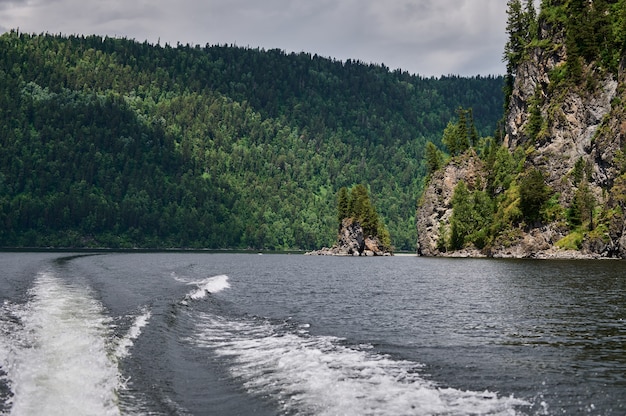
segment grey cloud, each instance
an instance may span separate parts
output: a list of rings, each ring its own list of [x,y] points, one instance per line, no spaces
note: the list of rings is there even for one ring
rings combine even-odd
[[[394,69],[399,68],[424,75],[494,73],[504,72],[499,58],[505,41],[504,27],[506,19],[505,0],[357,0],[197,0],[0,0],[0,21],[4,27],[34,32],[101,34],[130,37],[141,41],[200,44],[235,43],[241,46],[283,49],[296,52],[305,51],[343,60],[350,58],[367,62],[382,63]]]

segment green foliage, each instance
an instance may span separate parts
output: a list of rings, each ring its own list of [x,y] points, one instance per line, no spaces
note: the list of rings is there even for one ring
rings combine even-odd
[[[588,186],[587,181],[581,183],[574,194],[574,197],[567,212],[567,216],[570,223],[575,226],[580,226],[585,224],[589,230],[593,229],[593,215],[596,204],[596,201]]]
[[[435,172],[441,168],[443,164],[443,156],[440,150],[430,141],[427,141],[425,148],[425,154],[427,173],[428,178]]]
[[[191,247],[277,249],[290,248],[311,249],[330,244],[335,237],[335,193],[342,187],[363,181],[384,198],[378,206],[398,249],[413,249],[416,240],[414,205],[425,177],[424,146],[428,140],[439,146],[442,131],[459,106],[472,106],[478,132],[491,132],[501,114],[500,77],[457,77],[425,78],[351,60],[340,62],[305,53],[298,54],[223,46],[157,45],[99,36],[34,36],[14,31],[0,35],[0,246]]]
[[[479,190],[469,191],[464,181],[460,181],[455,188],[452,200],[453,213],[450,221],[451,229],[449,244],[449,249],[456,250],[463,248],[466,244],[470,243],[474,244],[477,248],[482,248],[487,244],[488,236],[487,228],[492,223],[494,207],[491,199],[486,192]]]
[[[566,217],[566,211],[560,202],[560,193],[554,193],[545,203],[542,210],[542,214],[544,221],[549,222],[554,222],[558,223],[563,224]]]
[[[510,187],[514,179],[519,172],[518,168],[521,162],[515,158],[505,146],[498,146],[494,148],[493,154],[487,156],[488,187],[494,195],[499,194]]]
[[[439,237],[437,241],[437,249],[441,252],[446,252],[449,244],[448,241],[448,232],[447,228],[443,222],[440,222],[438,226],[438,235]]]
[[[615,179],[613,186],[610,191],[611,198],[610,199],[611,205],[620,207],[622,210],[626,208],[626,172]]]
[[[556,246],[562,249],[569,250],[579,250],[582,246],[583,239],[585,234],[579,230],[574,230],[560,240],[556,242]]]
[[[541,104],[541,91],[538,87],[533,97],[529,103],[529,118],[527,123],[525,127],[525,133],[531,141],[535,141],[538,137],[541,130],[543,126],[544,122],[540,109]]]
[[[520,206],[520,188],[516,183],[512,183],[510,187],[500,196],[496,199],[495,203],[496,207],[493,222],[489,229],[489,233],[494,239],[498,238],[500,244],[507,246],[511,244],[517,238],[519,233],[517,227],[523,219],[523,215]]]
[[[452,157],[462,154],[471,147],[476,145],[478,141],[478,134],[475,128],[473,118],[473,113],[471,109],[457,108],[457,115],[458,118],[456,122],[450,121],[444,130],[441,142],[447,147]]]
[[[533,0],[527,0],[525,7],[522,3],[522,0],[507,0],[507,21],[506,30],[508,37],[504,50],[503,60],[506,64],[507,70],[507,74],[510,76],[514,75],[517,67],[524,57],[525,49],[528,44],[535,38],[537,31],[537,16]]]
[[[585,161],[585,159],[581,157],[576,161],[572,175],[573,183],[577,186],[584,180],[588,181],[591,180],[592,168],[591,164]]]
[[[350,195],[346,187],[342,187],[339,191],[337,199],[338,200],[337,205],[337,211],[338,215],[337,216],[339,224],[340,226],[343,219],[350,217]]]
[[[546,185],[542,172],[536,169],[531,169],[521,178],[519,191],[520,197],[520,209],[524,218],[531,222],[542,221],[542,215],[541,211],[544,205],[549,200],[551,193],[551,189]]]
[[[364,234],[367,236],[378,237],[385,249],[391,249],[391,237],[383,222],[372,203],[366,186],[362,184],[358,184],[348,191],[347,187],[342,187],[338,194],[338,205],[337,210],[340,228],[343,220],[347,218],[351,218],[362,226]]]
[[[559,28],[564,31],[567,52],[566,79],[574,85],[583,82],[582,74],[583,64],[595,62],[601,68],[615,74],[617,73],[619,63],[626,49],[626,2],[622,0],[596,0],[592,2],[571,0],[563,1],[543,0],[539,19]]]

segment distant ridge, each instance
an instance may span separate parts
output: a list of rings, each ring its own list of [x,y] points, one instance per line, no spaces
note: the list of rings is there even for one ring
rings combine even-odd
[[[376,203],[397,249],[415,249],[414,205],[424,183],[423,146],[427,140],[438,142],[444,127],[459,106],[472,107],[478,130],[491,135],[502,112],[502,76],[425,78],[353,61],[339,62],[304,53],[298,54],[223,46],[161,46],[110,37],[33,35],[11,31],[0,36],[0,202],[0,247],[47,247],[309,249],[331,244],[335,236],[334,199],[338,188],[366,182],[379,197]]]

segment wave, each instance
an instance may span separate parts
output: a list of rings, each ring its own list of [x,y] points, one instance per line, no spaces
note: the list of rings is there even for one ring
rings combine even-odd
[[[143,329],[148,323],[152,315],[151,311],[147,308],[143,308],[141,312],[138,316],[133,317],[133,321],[130,327],[122,338],[118,342],[115,349],[115,354],[116,358],[121,359],[129,356],[129,349],[133,346],[134,342],[140,335]]]
[[[105,316],[102,305],[94,299],[86,288],[66,284],[47,271],[38,275],[29,291],[30,301],[24,305],[16,305],[5,301],[0,318],[0,365],[5,373],[5,383],[11,391],[5,411],[19,415],[64,415],[71,414],[94,415],[119,415],[116,390],[119,386],[120,376],[116,364],[108,352],[107,340],[111,336],[110,320]]]
[[[369,348],[346,346],[344,341],[336,337],[313,336],[302,325],[295,329],[261,320],[233,320],[210,314],[198,314],[196,333],[188,340],[197,346],[210,349],[228,364],[232,375],[241,380],[248,391],[254,394],[273,397],[281,405],[283,414],[346,415],[483,415],[506,416],[517,415],[519,408],[531,404],[513,397],[500,397],[494,392],[475,392],[440,387],[420,376],[421,364],[398,360],[374,352]]]
[[[230,288],[229,278],[225,275],[218,275],[200,281],[192,282],[187,283],[198,287],[186,296],[191,299],[196,300],[204,298],[210,293],[217,293],[229,288]]]

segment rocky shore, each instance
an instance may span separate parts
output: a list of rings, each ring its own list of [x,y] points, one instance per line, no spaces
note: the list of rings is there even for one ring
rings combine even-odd
[[[337,244],[330,248],[325,247],[319,250],[305,253],[305,255],[338,256],[391,256],[392,253],[384,250],[380,241],[374,237],[364,235],[363,229],[359,222],[355,221],[350,218],[346,218],[342,222],[338,237]]]
[[[512,247],[510,248],[486,253],[480,250],[474,249],[466,249],[450,252],[441,252],[436,254],[435,257],[458,258],[487,258],[510,259],[530,259],[553,260],[583,260],[606,259],[610,258],[595,253],[561,249],[554,247],[545,250],[535,251],[528,251],[520,247]]]

